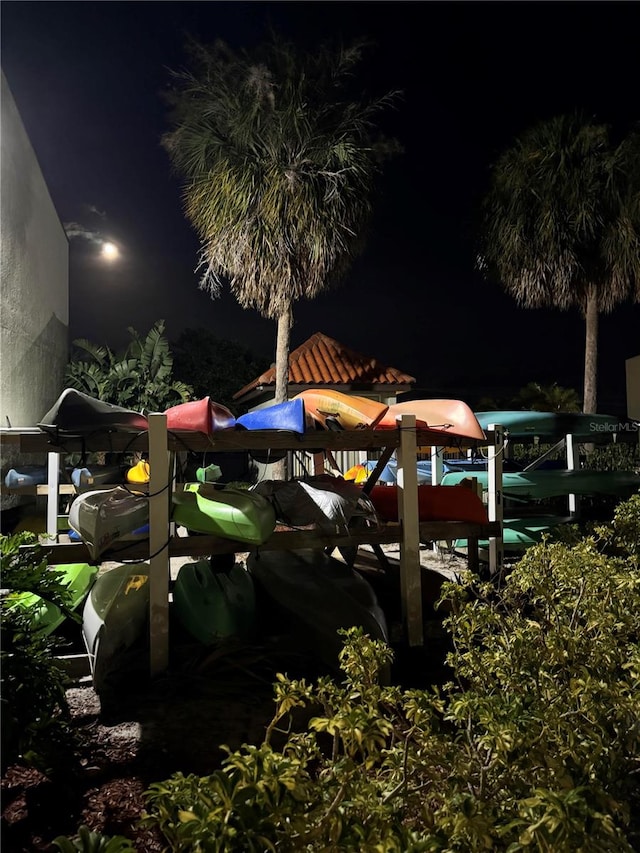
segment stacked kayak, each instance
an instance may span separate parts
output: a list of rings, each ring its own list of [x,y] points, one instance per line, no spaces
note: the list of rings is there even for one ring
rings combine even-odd
[[[240,416],[236,421],[236,426],[250,430],[276,430],[292,432],[303,435],[308,429],[314,429],[314,419],[307,413],[303,397],[297,397],[291,400],[257,409]]]
[[[127,470],[126,477],[127,482],[137,484],[144,484],[149,482],[150,478],[150,468],[148,460],[140,460]]]
[[[546,515],[537,517],[519,518],[505,518],[503,524],[503,546],[505,551],[521,551],[542,541],[544,534],[552,534],[556,528],[571,521],[568,517]],[[466,538],[458,538],[454,544],[454,548],[466,548],[468,543]],[[479,547],[487,549],[490,541],[486,540],[479,540]]]
[[[315,424],[321,429],[344,430],[359,429],[375,426],[386,413],[388,406],[378,401],[354,395],[349,395],[329,389],[306,389],[292,399],[303,399],[306,410]]]
[[[10,489],[31,486],[46,484],[48,480],[48,470],[46,465],[23,465],[19,469],[13,468],[9,469],[5,476],[5,486]]]
[[[465,486],[419,485],[417,490],[419,521],[462,521],[480,524],[488,524],[487,510],[480,497],[473,491]],[[398,487],[394,485],[376,485],[371,489],[369,496],[376,510],[383,521],[394,522],[399,520],[398,507]]]
[[[149,604],[149,564],[118,565],[99,575],[87,596],[83,610],[82,632],[90,663],[94,688],[98,694],[107,687],[110,679],[114,679],[120,674],[124,655],[143,639],[148,622]]]
[[[216,570],[216,558],[183,564],[177,575],[173,592],[173,608],[185,629],[197,640],[205,645],[210,645],[221,639],[232,636],[247,639],[253,634],[256,608],[253,579],[243,564],[234,562],[228,570]],[[229,555],[232,561],[235,556]]]
[[[402,402],[390,405],[386,413],[375,425],[375,429],[395,429],[398,425],[398,418],[408,413],[415,416],[417,429],[432,432],[432,443],[437,446],[446,446],[449,441],[453,445],[458,438],[486,441],[486,436],[481,425],[473,412],[467,404],[460,400],[451,399],[425,399]]]
[[[502,476],[502,489],[506,498],[511,496],[523,499],[539,499],[572,494],[581,495],[604,494],[628,496],[640,489],[640,475],[632,471],[600,471],[580,469],[576,470],[560,469],[537,469],[530,471],[504,472]],[[485,491],[488,487],[488,471],[459,471],[446,473],[442,479],[442,485],[457,485],[464,479],[474,477]]]
[[[32,628],[38,632],[47,635],[56,630],[65,619],[65,614],[58,606],[36,594],[32,592],[13,592],[8,595],[6,601],[7,608],[18,608],[30,612]],[[69,596],[69,609],[74,610],[82,604],[94,581],[98,571],[97,567],[84,563],[75,563],[52,566],[47,570],[55,573],[57,581],[66,588]]]
[[[172,521],[194,532],[214,535],[254,545],[262,544],[274,532],[276,521],[275,512],[271,504],[265,497],[250,490],[227,488],[221,489],[210,483],[186,483],[182,491],[178,491],[173,494],[173,506]]]
[[[620,418],[612,415],[564,412],[547,412],[524,410],[507,410],[503,411],[476,412],[476,417],[485,430],[491,424],[498,424],[507,429],[512,440],[532,440],[536,438],[557,441],[570,433],[578,438],[594,441],[603,436],[610,438],[612,433],[620,430],[622,426]]]
[[[75,498],[71,506],[69,516],[69,526],[86,544],[92,559],[97,559],[117,541],[145,526],[149,520],[149,503],[146,496],[134,494],[120,485],[112,489],[87,491]]]
[[[206,434],[210,434],[218,430],[233,428],[235,424],[235,417],[229,409],[221,404],[215,402],[208,396],[199,400],[187,402],[170,408],[165,411],[167,419],[167,429],[178,431],[183,430],[200,432]]]
[[[249,554],[247,567],[263,594],[291,620],[300,645],[307,648],[330,668],[336,669],[344,639],[337,633],[340,629],[359,626],[373,639],[389,642],[386,619],[370,584],[353,569],[321,550],[301,549],[280,552],[270,551]]]
[[[71,474],[71,478],[73,485],[77,488],[85,488],[105,484],[110,485],[114,485],[122,482],[123,478],[122,467],[118,465],[100,465],[96,464],[82,467],[76,467]]]
[[[72,388],[66,388],[54,404],[37,425],[40,429],[52,435],[73,436],[83,436],[93,432],[110,431],[143,431],[148,429],[148,422],[145,416],[137,412],[112,404],[104,402]]]

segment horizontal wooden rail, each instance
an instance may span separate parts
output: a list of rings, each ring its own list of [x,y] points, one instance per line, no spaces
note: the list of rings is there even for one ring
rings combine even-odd
[[[390,523],[376,528],[363,528],[343,533],[325,533],[314,530],[293,530],[277,531],[264,543],[258,546],[210,535],[175,536],[170,539],[167,546],[169,557],[179,557],[192,555],[198,557],[216,554],[239,553],[260,550],[323,549],[327,547],[345,547],[360,544],[382,545],[402,542],[402,524]],[[419,529],[421,542],[449,540],[460,538],[483,539],[498,534],[500,528],[497,523],[475,524],[458,521],[420,522]],[[93,562],[85,544],[81,542],[67,543],[50,543],[44,546],[50,555],[49,560],[51,565],[78,562]],[[98,562],[145,560],[149,559],[149,543],[148,539],[126,545],[126,539],[118,541],[119,546],[102,554]]]

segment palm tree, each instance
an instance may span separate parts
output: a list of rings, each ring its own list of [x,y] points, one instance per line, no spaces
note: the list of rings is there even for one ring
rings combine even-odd
[[[530,382],[519,391],[517,396],[514,400],[514,404],[520,408],[538,411],[561,412],[580,412],[580,400],[578,392],[572,388],[565,388],[554,382],[550,385],[543,385],[537,382]]]
[[[585,320],[584,413],[597,411],[597,343],[599,314],[610,311],[629,297],[640,301],[640,132],[637,126],[624,138],[616,140],[610,128],[576,113],[557,117],[533,127],[501,155],[491,170],[491,185],[482,205],[481,248],[478,261],[482,271],[501,282],[523,307],[579,308]]]
[[[277,322],[275,403],[287,398],[289,345],[294,303],[303,298],[312,299],[341,280],[353,259],[364,247],[366,227],[371,214],[374,183],[384,156],[398,149],[394,143],[376,136],[373,117],[396,99],[397,91],[375,99],[351,97],[355,68],[363,57],[364,41],[345,49],[324,46],[313,52],[297,51],[274,33],[251,57],[246,51],[235,52],[220,41],[210,48],[192,40],[189,47],[194,70],[172,71],[173,86],[167,97],[171,110],[171,129],[161,140],[182,179],[185,212],[200,238],[200,288],[216,297],[225,279],[239,304]]]

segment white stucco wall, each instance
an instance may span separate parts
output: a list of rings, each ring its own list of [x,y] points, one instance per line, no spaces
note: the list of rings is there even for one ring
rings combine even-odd
[[[22,427],[35,425],[57,398],[63,387],[63,375],[68,356],[69,296],[69,244],[6,80],[1,74],[1,165],[0,220],[1,224],[0,357],[0,419],[2,426]]]

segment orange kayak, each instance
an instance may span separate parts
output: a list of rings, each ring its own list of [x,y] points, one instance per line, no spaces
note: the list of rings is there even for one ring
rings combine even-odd
[[[308,389],[299,393],[294,399],[303,398],[306,410],[317,424],[326,429],[331,429],[335,428],[349,430],[374,427],[385,414],[388,408],[387,404],[355,395],[346,394],[330,389]]]
[[[472,490],[464,486],[444,486],[418,485],[418,512],[420,521],[464,521],[472,523],[488,524],[487,511],[480,497]],[[377,485],[372,488],[369,496],[376,510],[384,521],[398,521],[398,487],[394,485]]]
[[[449,399],[423,399],[391,404],[382,418],[375,425],[375,429],[393,429],[397,427],[396,419],[405,414],[414,414],[416,418],[416,425],[418,429],[431,431],[437,434],[441,433],[447,436],[485,440],[486,436],[471,408],[464,401]]]

